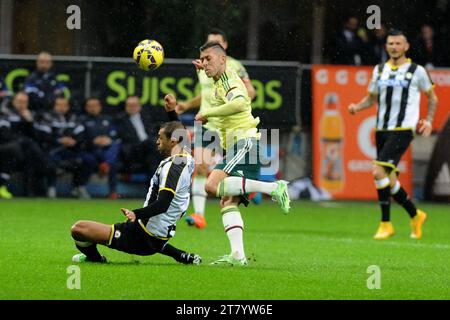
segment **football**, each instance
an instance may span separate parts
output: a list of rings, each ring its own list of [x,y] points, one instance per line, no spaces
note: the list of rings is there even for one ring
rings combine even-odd
[[[163,62],[164,58],[164,50],[161,44],[154,40],[149,40],[147,39],[142,41],[138,44],[134,50],[133,54],[133,58],[136,63],[138,67],[145,71],[149,71],[157,69]]]

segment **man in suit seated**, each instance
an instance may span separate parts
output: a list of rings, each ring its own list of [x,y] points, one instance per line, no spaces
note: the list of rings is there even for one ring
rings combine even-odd
[[[102,106],[101,102],[98,98],[92,97],[87,99],[85,106],[86,115],[82,119],[81,123],[85,130],[84,134],[85,140],[85,151],[83,155],[83,160],[89,169],[82,178],[82,185],[89,180],[89,176],[96,171],[102,176],[108,175],[109,193],[109,198],[114,199],[120,198],[116,190],[117,186],[117,160],[120,148],[120,142],[117,135],[116,127],[112,120],[106,115],[102,114]]]
[[[148,112],[143,112],[141,104],[137,96],[129,96],[125,102],[125,112],[117,120],[118,134],[121,141],[121,150],[120,155],[123,165],[122,170],[127,173],[134,173],[141,172],[149,174],[153,174],[161,159],[159,154],[156,149],[156,144],[155,144],[157,133],[159,123],[151,118]]]

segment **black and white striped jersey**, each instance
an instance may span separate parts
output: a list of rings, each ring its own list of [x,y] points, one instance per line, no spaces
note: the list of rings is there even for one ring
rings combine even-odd
[[[174,155],[161,161],[161,162],[151,180],[144,207],[146,207],[157,199],[159,191],[164,190],[172,192],[174,196],[167,211],[164,213],[151,217],[145,222],[140,221],[151,235],[164,239],[173,237],[175,235],[176,223],[184,214],[189,206],[191,187],[191,181],[194,170],[195,164],[193,157],[186,153]]]
[[[371,81],[368,89],[370,94],[378,94],[377,130],[387,130],[410,129],[415,130],[417,124],[419,120],[420,110],[420,93],[430,91],[433,87],[433,83],[428,73],[425,68],[408,60],[408,62],[398,67],[394,67],[389,63],[378,65],[374,68]]]

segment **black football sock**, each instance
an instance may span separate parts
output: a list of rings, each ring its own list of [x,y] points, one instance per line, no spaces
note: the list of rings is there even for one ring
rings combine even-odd
[[[387,187],[380,189],[377,190],[378,194],[378,198],[381,209],[382,214],[382,218],[381,221],[384,222],[389,222],[390,220],[390,199],[391,195],[390,190],[390,186],[388,185]]]
[[[79,245],[76,240],[76,246],[79,251],[86,255],[88,261],[95,262],[104,262],[104,259],[99,252],[97,248],[96,244],[92,244],[88,246],[84,246],[84,244],[83,242],[83,246]]]
[[[415,217],[417,213],[417,208],[409,198],[407,193],[406,192],[403,188],[404,187],[400,187],[400,189],[394,194],[392,196],[395,200],[398,203],[407,211],[411,218]]]
[[[174,259],[178,262],[186,264],[190,263],[189,254],[182,250],[178,249],[171,245],[167,243],[160,252],[161,254],[172,257]]]

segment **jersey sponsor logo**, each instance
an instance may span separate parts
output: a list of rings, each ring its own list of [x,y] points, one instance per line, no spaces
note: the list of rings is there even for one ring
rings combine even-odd
[[[389,79],[385,79],[387,80],[378,80],[378,86],[381,87],[398,87],[407,88],[409,85],[409,81],[405,80]]]

